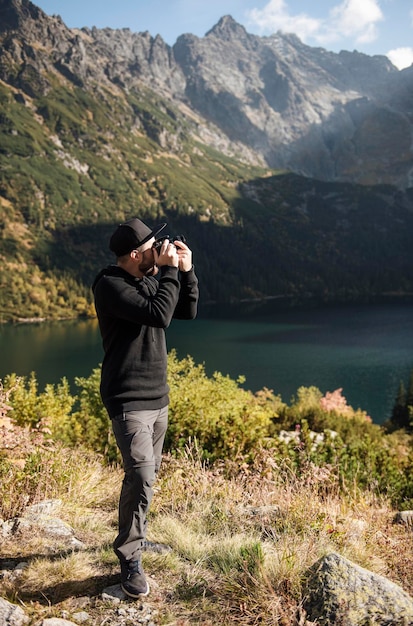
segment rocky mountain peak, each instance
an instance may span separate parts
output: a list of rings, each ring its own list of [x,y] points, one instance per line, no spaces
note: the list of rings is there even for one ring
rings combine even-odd
[[[214,36],[219,38],[223,40],[230,41],[236,39],[241,39],[247,36],[247,32],[244,27],[235,21],[230,15],[226,15],[221,18],[215,26],[206,33],[205,37],[209,37]]]
[[[28,0],[0,0],[0,79],[33,97],[45,94],[56,81],[68,81],[91,92],[97,86],[140,92],[144,87],[161,98],[168,98],[197,121],[197,136],[203,141],[251,163],[288,170],[320,179],[369,183],[391,183],[406,188],[413,176],[413,157],[411,145],[412,123],[409,104],[413,78],[412,72],[398,72],[386,57],[362,55],[356,52],[335,53],[305,45],[296,35],[277,33],[267,38],[250,34],[229,15],[223,16],[205,36],[181,35],[171,49],[158,34],[155,38],[148,33],[134,33],[127,29],[68,29],[58,16],[49,17]]]
[[[0,32],[14,31],[24,27],[27,21],[40,19],[44,15],[42,11],[28,0],[0,0]]]

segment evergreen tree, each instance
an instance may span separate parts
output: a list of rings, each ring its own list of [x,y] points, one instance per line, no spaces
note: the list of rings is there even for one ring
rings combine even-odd
[[[408,426],[409,430],[413,430],[413,368],[410,373],[409,384],[408,388],[406,401],[407,411]]]
[[[406,402],[407,406],[412,406],[413,408],[413,368],[410,373],[409,384],[407,392]]]
[[[409,413],[407,405],[407,395],[405,386],[402,380],[400,382],[396,399],[393,409],[391,419],[391,423],[398,428],[409,428]]]

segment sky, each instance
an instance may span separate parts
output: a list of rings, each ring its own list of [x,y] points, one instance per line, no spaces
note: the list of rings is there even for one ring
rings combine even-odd
[[[160,35],[168,45],[173,45],[180,35],[190,33],[202,38],[224,15],[230,15],[250,33],[262,36],[270,35],[278,31],[295,34],[307,45],[321,47],[334,52],[342,50],[357,51],[370,55],[387,55],[396,67],[402,69],[413,64],[413,0],[115,0],[31,0],[48,15],[60,15],[66,25],[70,28],[93,27],[128,28],[134,32],[148,31],[152,36]]]

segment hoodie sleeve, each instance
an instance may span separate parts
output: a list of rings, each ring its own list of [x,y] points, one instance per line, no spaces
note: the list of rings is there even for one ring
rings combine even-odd
[[[102,275],[94,286],[95,305],[100,317],[115,318],[138,324],[162,328],[167,328],[170,323],[179,299],[180,285],[178,278],[178,269],[167,266],[162,268],[159,284],[155,278],[140,281],[121,275]]]
[[[178,302],[175,309],[174,318],[186,320],[194,319],[196,317],[197,313],[199,294],[198,280],[195,274],[194,267],[189,272],[183,272],[179,274],[180,284],[180,290]]]

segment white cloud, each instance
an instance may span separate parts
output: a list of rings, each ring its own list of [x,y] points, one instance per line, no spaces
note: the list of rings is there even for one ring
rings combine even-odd
[[[338,37],[354,37],[357,42],[366,43],[374,40],[377,36],[377,32],[376,23],[384,19],[377,0],[344,0],[342,3],[333,8],[330,12],[328,28],[336,32]]]
[[[413,48],[409,47],[402,47],[396,49],[390,50],[387,54],[387,56],[393,64],[399,69],[403,69],[410,66],[413,62]]]
[[[298,35],[301,39],[305,40],[311,37],[315,37],[321,26],[321,21],[311,17],[303,13],[293,16],[289,14],[287,5],[284,0],[270,0],[266,6],[262,9],[253,9],[247,12],[247,16],[250,22],[254,24],[264,33],[272,33],[278,30],[286,32],[292,32]]]
[[[339,4],[332,8],[327,17],[323,19],[315,19],[304,13],[294,15],[290,14],[287,4],[284,0],[270,0],[262,10],[254,9],[248,12],[247,17],[262,33],[270,34],[278,30],[295,33],[305,42],[313,42],[323,45],[345,39],[349,39],[359,44],[368,43],[375,40],[378,36],[377,23],[384,19],[379,4],[379,0],[344,0]]]

